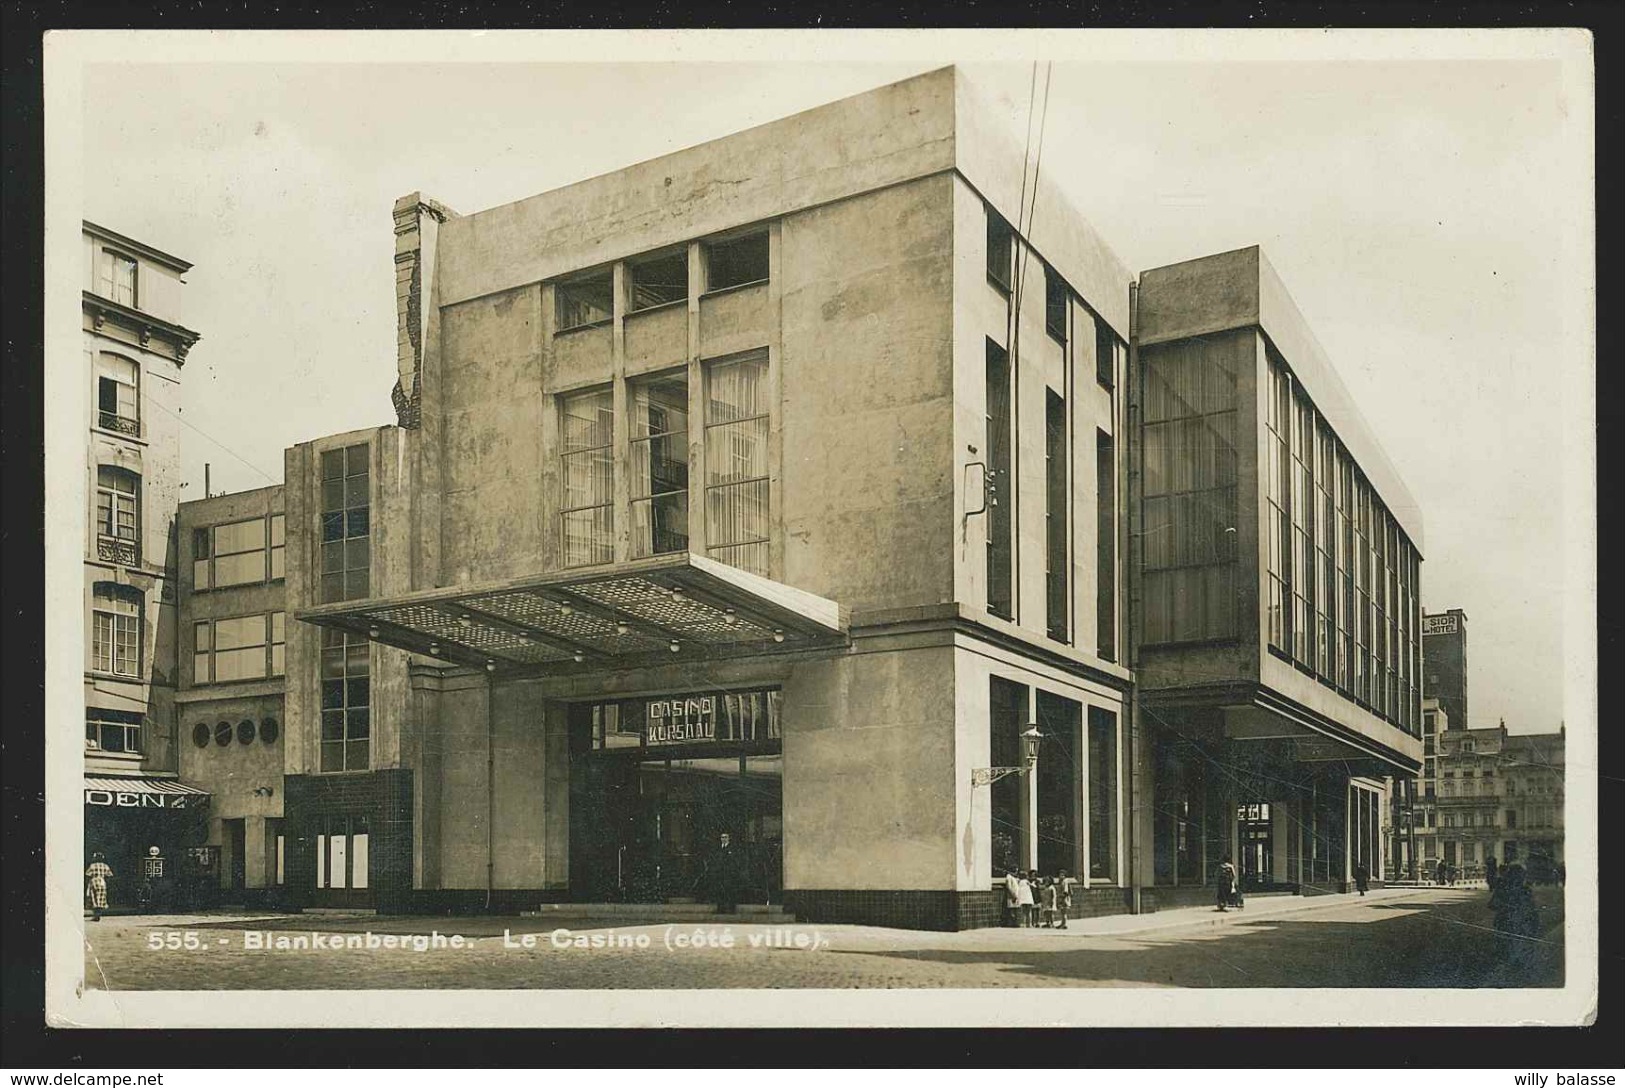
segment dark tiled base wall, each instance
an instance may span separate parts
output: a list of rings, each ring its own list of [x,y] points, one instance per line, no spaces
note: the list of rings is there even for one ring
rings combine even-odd
[[[465,915],[486,913],[505,915],[513,915],[536,910],[539,904],[569,902],[571,897],[566,889],[494,889],[489,894],[483,889],[416,889],[411,894],[412,913],[432,915]]]
[[[899,928],[944,931],[997,927],[1009,924],[1003,902],[1003,890],[971,891],[874,890],[785,890],[786,908],[801,922],[872,925]],[[1124,913],[1129,909],[1126,894],[1119,888],[1096,888],[1076,891],[1069,917],[1078,918]]]

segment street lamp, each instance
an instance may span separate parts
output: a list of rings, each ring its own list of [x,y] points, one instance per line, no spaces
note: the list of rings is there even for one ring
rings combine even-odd
[[[975,768],[972,772],[972,787],[986,786],[1011,774],[1027,775],[1036,764],[1043,735],[1037,725],[1033,722],[1020,734],[1022,766]]]

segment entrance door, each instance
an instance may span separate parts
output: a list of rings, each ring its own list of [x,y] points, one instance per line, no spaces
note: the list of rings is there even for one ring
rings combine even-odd
[[[1237,812],[1242,882],[1245,887],[1259,887],[1273,883],[1273,866],[1274,838],[1272,828],[1271,804],[1267,802],[1255,802],[1239,805]]]
[[[245,855],[246,845],[245,820],[239,819],[223,819],[223,840],[228,858],[227,882],[226,887],[229,892],[241,892],[246,886],[246,860]]]
[[[364,907],[371,904],[369,819],[363,815],[325,817],[319,825],[322,829],[316,837],[316,881],[313,900],[316,905],[331,907]]]

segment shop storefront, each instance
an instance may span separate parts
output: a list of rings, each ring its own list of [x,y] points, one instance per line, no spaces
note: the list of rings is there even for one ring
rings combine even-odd
[[[114,874],[108,883],[108,905],[115,910],[159,909],[194,905],[197,884],[194,871],[199,863],[195,849],[206,842],[209,794],[174,779],[152,776],[85,777],[84,784],[86,864],[98,852]]]

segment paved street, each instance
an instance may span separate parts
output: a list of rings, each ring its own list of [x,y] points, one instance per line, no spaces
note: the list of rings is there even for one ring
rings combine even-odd
[[[1512,954],[1493,933],[1484,889],[1381,890],[1367,899],[1346,896],[1254,901],[1247,911],[1222,914],[1200,908],[1091,920],[1068,930],[986,930],[947,934],[851,926],[709,924],[609,926],[533,918],[425,918],[324,916],[115,918],[87,924],[86,983],[96,989],[538,988],[547,989],[766,987],[785,988],[1081,986],[1192,987],[1454,987],[1561,986],[1562,982],[1562,901],[1558,889],[1539,889],[1544,938],[1519,944]],[[461,948],[277,948],[276,942],[319,934],[324,941],[428,937],[462,937]],[[556,946],[555,932],[561,924],[596,947]],[[255,934],[274,947],[254,948]]]

